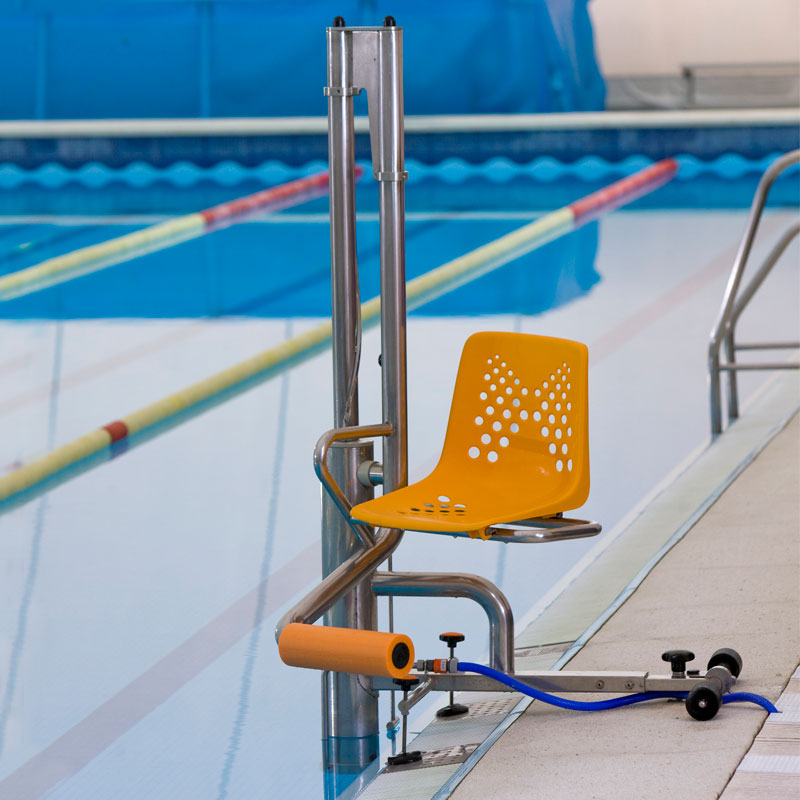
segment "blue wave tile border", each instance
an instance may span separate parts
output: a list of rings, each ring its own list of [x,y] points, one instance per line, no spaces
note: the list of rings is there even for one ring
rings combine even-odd
[[[515,164],[526,164],[545,157],[564,164],[572,164],[590,155],[609,162],[620,162],[634,154],[652,161],[682,153],[706,162],[733,153],[747,160],[759,160],[770,154],[800,148],[800,131],[795,125],[732,125],[702,127],[539,130],[481,132],[406,133],[406,156],[422,164],[435,165],[453,158],[472,164],[482,164],[494,158],[504,158]],[[319,134],[295,134],[291,135],[150,136],[120,137],[95,136],[38,138],[0,138],[0,163],[11,163],[23,170],[34,170],[49,164],[58,164],[71,171],[95,163],[118,170],[140,162],[160,171],[186,162],[200,168],[211,168],[224,162],[233,162],[245,168],[259,167],[267,162],[277,162],[288,167],[302,167],[310,162],[327,162],[327,137]],[[367,161],[370,156],[368,136],[356,135],[356,157]]]
[[[184,159],[161,169],[140,160],[118,168],[94,161],[73,168],[51,161],[29,170],[13,162],[0,162],[0,189],[14,189],[29,183],[56,190],[70,184],[80,184],[88,188],[100,188],[114,184],[123,184],[135,188],[145,188],[162,182],[177,187],[191,187],[204,181],[223,187],[233,187],[251,180],[266,185],[275,185],[326,170],[327,162],[317,159],[297,166],[271,160],[250,167],[229,159],[206,167]],[[615,162],[590,154],[572,162],[561,162],[550,156],[539,157],[527,163],[517,163],[506,157],[494,157],[479,164],[452,156],[434,165],[410,157],[406,163],[411,181],[432,180],[455,185],[478,179],[501,185],[524,177],[544,184],[570,178],[588,182],[614,179],[635,173],[654,162],[645,155],[633,155]],[[734,179],[755,173],[761,174],[781,152],[777,150],[754,160],[735,153],[726,153],[708,162],[688,154],[674,156],[681,165],[676,179],[687,181],[706,175],[724,179]],[[365,171],[369,171],[369,161],[361,161]]]

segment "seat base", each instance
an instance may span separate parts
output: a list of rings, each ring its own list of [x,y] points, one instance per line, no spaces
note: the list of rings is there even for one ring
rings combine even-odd
[[[529,490],[522,504],[506,486],[484,486],[481,491],[464,489],[440,480],[435,473],[418,482],[355,506],[351,511],[351,518],[374,527],[398,528],[403,530],[456,535],[468,535],[472,538],[489,538],[486,532],[488,528],[497,525],[516,524],[516,520],[556,518],[564,509],[563,498],[537,494],[535,490]]]
[[[477,538],[509,544],[514,543],[541,543],[589,537],[597,535],[602,531],[602,525],[598,522],[571,518],[550,516],[512,522],[488,527],[481,533],[466,531],[448,531],[432,530],[420,532],[463,538]]]

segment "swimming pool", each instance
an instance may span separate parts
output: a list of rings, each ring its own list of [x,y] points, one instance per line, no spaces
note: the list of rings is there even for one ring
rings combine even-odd
[[[271,632],[280,614],[318,579],[318,487],[309,459],[315,439],[331,423],[329,353],[324,353],[1,516],[0,546],[8,571],[0,606],[0,793],[14,781],[33,797],[181,797],[321,796],[319,721],[319,676],[280,665]],[[468,334],[481,329],[519,330],[581,339],[589,345],[593,490],[584,512],[611,529],[707,438],[705,346],[744,222],[741,198],[752,194],[760,164],[736,178],[714,175],[718,202],[688,203],[709,175],[664,188],[637,209],[615,213],[418,311],[409,321],[409,425],[411,478],[427,473],[439,452],[460,348]],[[99,274],[8,305],[2,325],[2,464],[14,464],[309,327],[327,312],[328,229],[322,200],[266,220],[254,221]],[[588,193],[600,179],[571,175],[547,182],[502,169],[493,178],[472,175],[458,181],[427,176],[409,184],[408,267],[411,276],[522,224],[539,212]],[[239,184],[189,193],[165,185],[143,190],[107,188],[106,220],[95,193],[88,208],[73,201],[70,218],[32,219],[28,198],[0,230],[0,245],[14,251],[13,269],[142,224],[117,215],[187,211],[247,191]],[[519,613],[530,607],[592,544],[575,540],[547,548],[507,548],[409,533],[395,557],[395,569],[476,571],[497,582]],[[488,645],[482,612],[461,600],[396,602],[396,629],[410,633],[422,655],[440,654],[439,632],[455,626],[467,633],[462,655],[480,661]],[[798,334],[796,248],[777,269],[742,321],[743,337],[786,339]],[[362,420],[379,418],[378,335],[365,334],[361,379]],[[364,216],[359,230],[363,297],[375,294],[375,220]],[[785,198],[764,216],[760,255],[796,211]],[[752,395],[769,376],[747,376],[742,397]],[[358,202],[372,211],[368,182]]]

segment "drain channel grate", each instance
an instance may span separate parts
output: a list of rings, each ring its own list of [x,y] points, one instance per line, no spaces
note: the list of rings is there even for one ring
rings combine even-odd
[[[519,701],[519,694],[505,694],[491,699],[469,702],[469,696],[458,697],[462,702],[466,699],[469,705],[469,714],[460,717],[437,719],[427,726],[409,745],[409,750],[419,750],[425,752],[432,752],[459,746],[465,746],[482,742],[507,715]]]
[[[518,703],[518,696],[511,697],[507,695],[494,700],[490,700],[472,703],[469,707],[469,717],[475,717],[496,715],[500,714],[505,715]]]
[[[442,749],[423,752],[421,761],[403,765],[387,766],[384,771],[390,773],[463,763],[478,746],[478,743],[466,745],[459,745]]]

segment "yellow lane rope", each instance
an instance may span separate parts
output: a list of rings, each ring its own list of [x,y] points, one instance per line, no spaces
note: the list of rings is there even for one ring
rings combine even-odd
[[[282,343],[191,385],[59,447],[37,460],[18,468],[0,479],[0,502],[29,489],[63,469],[104,449],[114,443],[172,418],[178,423],[188,419],[180,413],[239,385],[245,386],[255,376],[285,365],[313,352],[331,339],[331,324],[328,320]],[[593,217],[576,215],[571,206],[553,212],[407,282],[407,300],[409,309],[420,306],[573,230]],[[380,297],[374,297],[361,305],[362,321],[365,325],[376,322],[380,312]],[[607,211],[633,199],[634,195],[618,192],[614,203],[608,204]],[[607,188],[603,192],[636,179],[641,184],[640,175],[660,165],[654,165]],[[657,187],[652,186],[639,194]]]
[[[81,248],[66,254],[55,256],[37,264],[0,277],[0,302],[12,300],[174,245],[205,234],[224,226],[237,223],[256,211],[276,210],[299,204],[327,190],[329,174],[325,171],[301,178],[220,204],[207,209],[172,219],[96,244]],[[363,171],[358,167],[355,174],[358,178]]]

